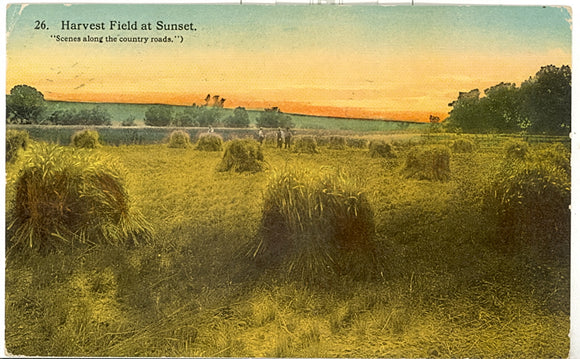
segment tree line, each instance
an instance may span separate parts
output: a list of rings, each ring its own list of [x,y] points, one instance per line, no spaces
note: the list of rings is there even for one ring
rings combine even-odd
[[[565,65],[560,67],[546,65],[518,87],[513,83],[502,82],[484,90],[482,95],[479,89],[459,93],[458,99],[448,105],[452,107],[448,117],[442,123],[438,117],[431,116],[430,121],[434,126],[450,131],[474,133],[495,133],[524,132],[538,134],[567,135],[571,128],[571,68]],[[7,123],[29,124],[82,125],[111,125],[112,115],[102,106],[96,106],[90,110],[58,110],[46,115],[47,106],[43,94],[34,88],[27,85],[16,85],[10,92],[6,99]],[[224,111],[225,99],[217,95],[208,94],[201,105],[193,104],[184,108],[179,112],[175,112],[177,107],[168,105],[152,105],[146,110],[144,118],[145,125],[153,126],[198,127],[217,126],[243,128],[250,126],[249,114],[244,107],[238,107],[231,111]],[[257,127],[280,128],[293,127],[292,117],[284,113],[276,106],[264,110],[256,120]],[[121,123],[125,126],[135,125],[135,118],[131,116]]]
[[[452,108],[443,126],[449,130],[473,133],[485,133],[496,132],[500,133],[523,132],[538,134],[567,135],[571,128],[571,70],[569,66],[564,65],[560,67],[549,65],[542,67],[536,74],[525,81],[518,87],[513,83],[502,82],[484,90],[483,97],[478,88],[467,92],[460,92],[457,99],[449,104]]]
[[[42,93],[33,87],[26,85],[18,85],[12,88],[6,102],[6,118],[8,124],[83,125],[108,126],[112,125],[112,115],[106,110],[105,106],[97,105],[91,109],[75,110],[57,110],[47,115],[47,104]],[[250,124],[249,114],[244,107],[238,107],[231,111],[224,110],[225,99],[220,96],[208,94],[201,106],[194,103],[177,112],[175,106],[161,104],[148,106],[144,116],[144,125],[151,126],[196,127],[219,126],[237,128],[247,128]],[[291,116],[285,114],[277,107],[273,107],[264,110],[256,120],[256,126],[261,127],[294,127]],[[135,117],[131,116],[121,122],[121,126],[135,126]]]

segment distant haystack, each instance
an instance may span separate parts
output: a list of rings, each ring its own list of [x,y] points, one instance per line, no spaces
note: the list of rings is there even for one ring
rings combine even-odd
[[[227,171],[242,172],[258,172],[263,170],[265,166],[264,158],[261,147],[259,145],[256,141],[248,139],[235,139],[226,143],[224,154],[222,160],[217,166],[217,170],[221,172]]]
[[[223,147],[223,138],[219,135],[212,133],[205,133],[200,135],[196,144],[195,149],[202,151],[221,151]]]
[[[412,178],[422,180],[431,180],[444,181],[449,179],[451,175],[450,166],[451,151],[447,146],[439,145],[431,145],[433,146],[417,147],[411,148],[408,153],[403,171],[403,175],[408,178]]]
[[[99,133],[94,130],[84,130],[76,132],[72,135],[71,140],[71,144],[75,147],[79,148],[92,149],[96,148],[100,146],[99,139]]]
[[[171,132],[169,136],[169,140],[168,147],[171,148],[188,148],[190,145],[190,134],[182,130],[176,130],[172,132]]]
[[[372,140],[369,145],[369,155],[374,158],[376,157],[389,158],[396,157],[390,144],[383,140]]]
[[[318,153],[317,146],[317,142],[314,136],[305,135],[303,136],[296,136],[294,140],[294,144],[293,151],[299,153],[312,153],[310,154]]]

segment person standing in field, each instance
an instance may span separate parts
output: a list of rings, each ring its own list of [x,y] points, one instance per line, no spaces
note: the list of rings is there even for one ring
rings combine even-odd
[[[279,128],[278,127],[277,134],[277,147],[281,149],[284,142],[284,132]]]
[[[285,144],[285,148],[289,150],[291,142],[292,134],[289,127],[287,127],[286,130],[284,140]]]
[[[260,126],[258,133],[258,139],[260,146],[262,145],[265,137],[263,129]]]

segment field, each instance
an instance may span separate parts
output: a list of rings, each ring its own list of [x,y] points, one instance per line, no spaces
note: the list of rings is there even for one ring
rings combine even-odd
[[[532,241],[519,245],[498,245],[498,219],[488,209],[487,188],[505,163],[505,145],[515,138],[496,135],[468,137],[478,146],[474,152],[452,152],[448,181],[418,180],[401,175],[408,152],[434,145],[449,146],[462,135],[422,136],[416,133],[380,133],[356,135],[367,140],[380,139],[392,144],[394,157],[371,157],[366,147],[335,150],[319,145],[319,153],[307,154],[278,149],[268,140],[263,149],[268,170],[254,173],[216,172],[223,153],[169,148],[160,134],[154,141],[131,144],[104,140],[105,145],[91,151],[114,158],[128,169],[128,191],[154,231],[151,243],[130,249],[105,245],[79,246],[49,252],[9,251],[6,260],[6,347],[14,355],[79,356],[305,357],[401,357],[548,358],[569,356],[570,270],[569,242],[560,238],[538,244]],[[345,273],[326,281],[308,283],[257,261],[252,255],[258,245],[265,191],[273,174],[291,168],[346,175],[366,194],[374,214],[377,269],[363,277]],[[7,164],[7,212],[12,207],[13,179],[19,170],[19,162]],[[555,142],[570,142],[560,139],[528,138],[532,150],[540,150]],[[55,142],[68,144],[69,133]]]

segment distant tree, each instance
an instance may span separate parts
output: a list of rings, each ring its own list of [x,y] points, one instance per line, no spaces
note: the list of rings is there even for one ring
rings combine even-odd
[[[250,122],[248,113],[244,107],[237,107],[234,111],[232,115],[224,119],[223,124],[226,127],[233,127],[242,128],[249,127]]]
[[[553,65],[549,65],[541,68],[535,75],[522,83],[521,88],[523,103],[523,109],[529,121],[529,126],[528,131],[533,133],[568,134],[571,128],[571,70],[569,66],[557,67]]]
[[[144,121],[146,126],[167,126],[171,123],[173,116],[173,112],[171,107],[166,105],[153,105],[146,110]]]
[[[197,120],[198,125],[202,127],[213,126],[219,123],[220,112],[218,108],[209,108],[204,106],[200,108],[198,113]]]
[[[262,112],[257,120],[257,126],[262,127],[277,128],[275,127],[285,128],[290,127],[294,127],[291,116],[286,114],[282,113],[278,107],[271,107],[273,108],[266,109]]]
[[[47,118],[47,122],[51,123],[55,125],[75,125],[78,117],[78,113],[73,110],[56,110]]]
[[[199,116],[199,108],[194,104],[190,107],[186,108],[180,113],[175,116],[172,121],[171,125],[178,127],[193,127],[198,125],[197,117]]]
[[[441,121],[439,116],[430,115],[429,118],[429,122],[432,123],[439,123]]]
[[[430,115],[429,118],[430,125],[429,126],[429,132],[432,133],[438,133],[442,131],[442,127],[441,120],[439,116]]]
[[[197,124],[203,127],[210,126],[214,126],[220,123],[220,118],[222,115],[222,110],[224,106],[226,99],[222,98],[218,95],[211,96],[209,93],[204,100],[205,104],[199,108],[197,116]]]
[[[126,118],[126,119],[121,122],[121,126],[128,127],[132,126],[136,126],[135,120],[136,120],[134,115],[131,115]]]
[[[80,111],[68,110],[59,110],[55,111],[47,118],[47,122],[57,125],[92,125],[99,126],[104,125],[109,127],[112,123],[112,117],[108,111],[101,106],[96,106],[91,109],[84,109]]]
[[[112,123],[112,117],[108,111],[101,106],[96,106],[91,109],[81,110],[76,117],[78,118],[75,124],[84,125],[88,125],[103,126],[101,125],[110,126]]]
[[[11,123],[32,124],[40,123],[41,116],[45,110],[46,106],[44,95],[33,87],[26,85],[17,85],[11,89],[10,94],[6,100],[7,122]]]

